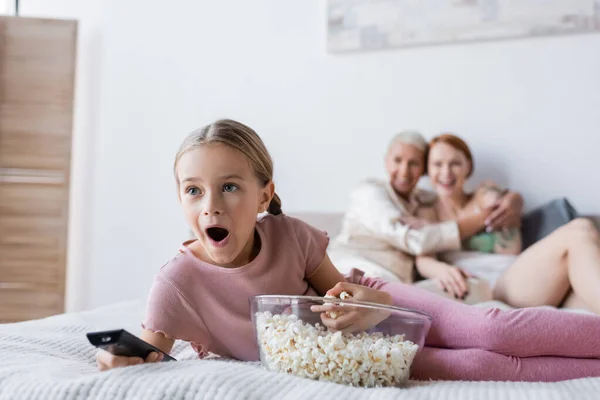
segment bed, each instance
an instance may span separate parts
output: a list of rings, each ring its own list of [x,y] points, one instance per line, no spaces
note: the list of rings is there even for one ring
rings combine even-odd
[[[116,304],[89,311],[64,314],[39,320],[0,325],[0,400],[11,399],[195,399],[209,398],[222,399],[298,399],[302,398],[383,399],[475,399],[488,398],[497,400],[510,399],[597,399],[600,392],[600,377],[550,383],[466,382],[410,382],[407,388],[400,389],[392,388],[360,389],[268,372],[257,363],[197,359],[190,346],[182,342],[176,342],[173,354],[179,361],[123,368],[101,373],[95,367],[95,350],[87,341],[85,333],[92,330],[124,328],[134,333],[140,333],[140,325],[145,303],[141,300]],[[479,305],[506,307],[501,304],[490,303]]]
[[[99,373],[95,364],[95,349],[87,341],[85,333],[89,331],[124,328],[135,334],[140,334],[145,301],[141,299],[82,312],[62,314],[44,319],[0,325],[0,399],[175,399],[297,399],[304,398],[381,399],[476,399],[487,398],[496,400],[511,399],[600,399],[600,378],[591,378],[551,383],[467,382],[422,382],[410,381],[407,388],[365,389],[349,387],[273,373],[262,368],[260,364],[218,360],[199,360],[189,345],[176,341],[173,353],[178,362],[143,365]],[[340,215],[299,215],[304,219],[334,235],[339,228]],[[503,303],[487,302],[476,305],[484,307],[510,308]]]

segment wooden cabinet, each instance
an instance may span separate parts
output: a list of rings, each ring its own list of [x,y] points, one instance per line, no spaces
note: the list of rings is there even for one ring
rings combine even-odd
[[[0,17],[0,323],[39,318],[63,312],[64,308],[67,243],[69,184],[72,134],[77,25],[76,21],[9,17]]]

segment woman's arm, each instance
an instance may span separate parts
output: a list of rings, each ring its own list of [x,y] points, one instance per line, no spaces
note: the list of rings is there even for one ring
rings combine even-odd
[[[521,216],[524,202],[522,197],[519,193],[510,191],[493,182],[488,180],[481,183],[474,194],[471,203],[464,208],[474,207],[473,206],[489,210],[488,216],[485,221],[485,225],[493,230],[519,228],[521,223]]]
[[[508,191],[500,200],[495,208],[486,221],[486,225],[495,230],[506,228],[510,229],[513,228],[519,229],[521,225],[521,219],[524,203],[522,196],[516,192]]]
[[[485,222],[490,214],[491,210],[487,209],[480,212],[472,213],[466,213],[460,216],[456,219],[456,223],[460,232],[460,239],[464,240],[469,238],[485,229]]]
[[[440,276],[442,271],[449,265],[440,261],[434,257],[430,256],[417,256],[415,259],[415,265],[417,269],[421,276],[425,278],[430,278],[434,279]]]
[[[467,212],[460,215],[456,220],[460,233],[461,240],[463,240],[470,237],[484,229],[485,225],[485,220],[489,215],[491,211],[491,207],[482,207],[473,210],[473,212]],[[436,209],[433,207],[420,207],[416,212],[416,216],[430,224],[434,224],[440,222]]]
[[[427,256],[418,256],[415,261],[416,267],[420,274],[424,277],[434,279],[440,288],[448,293],[458,299],[463,299],[468,293],[468,284],[467,282],[468,274],[459,268],[437,260],[433,257]]]
[[[514,200],[516,203],[518,220],[520,220],[520,208],[523,203],[513,199],[515,194],[520,199],[519,195],[505,190],[501,188],[493,182],[488,181],[482,183],[475,192],[472,198],[464,208],[462,212],[474,215],[478,213],[489,214],[485,220],[490,220],[500,207],[499,204]],[[521,241],[521,234],[519,228],[501,228],[492,232],[482,233],[482,235],[486,235],[491,237],[493,245],[491,249],[485,251],[491,251],[502,254],[519,254],[522,248]],[[471,250],[482,250],[476,246],[478,241],[475,237],[474,239],[466,242],[466,247]],[[505,213],[502,218],[506,218],[511,219],[512,211]]]
[[[403,252],[412,255],[430,254],[450,250],[458,250],[461,246],[461,229],[469,229],[475,221],[471,219],[459,223],[451,221],[424,226],[417,229],[402,221],[402,217],[410,217],[409,212],[393,202],[385,186],[376,182],[365,182],[356,189],[350,196],[350,205],[346,218],[349,226],[361,225],[368,230],[368,235],[376,237]]]

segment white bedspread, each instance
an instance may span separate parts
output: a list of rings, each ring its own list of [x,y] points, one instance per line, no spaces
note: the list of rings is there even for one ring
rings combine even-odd
[[[85,332],[92,330],[124,328],[136,334],[140,332],[139,322],[143,311],[142,302],[128,302],[87,312],[62,315],[41,320],[14,324],[0,325],[0,399],[148,399],[272,399],[393,399],[542,399],[547,400],[570,399],[600,399],[600,378],[547,383],[455,382],[411,382],[407,389],[359,389],[268,372],[257,364],[197,359],[188,345],[177,342],[173,355],[180,361],[124,368],[106,372],[97,372],[94,359],[95,349],[86,341]]]

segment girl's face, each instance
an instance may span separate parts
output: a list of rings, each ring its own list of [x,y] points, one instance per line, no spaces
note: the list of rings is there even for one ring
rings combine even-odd
[[[398,194],[404,198],[408,198],[410,194],[417,184],[424,171],[424,153],[418,148],[409,144],[398,142],[391,145],[385,160],[386,169],[389,175],[391,185]]]
[[[266,211],[274,192],[274,186],[272,182],[263,187],[254,174],[248,159],[243,153],[223,144],[207,144],[189,151],[180,157],[177,167],[177,177],[179,185],[179,196],[187,222],[198,240],[193,247],[203,261],[222,267],[237,267],[247,264],[250,260],[253,252],[254,234],[257,214]]]
[[[471,169],[471,164],[463,152],[444,142],[439,142],[430,147],[428,165],[428,173],[431,183],[438,194],[446,197],[456,195],[462,195],[467,177]]]

